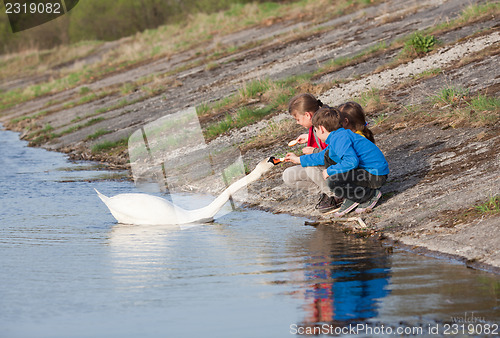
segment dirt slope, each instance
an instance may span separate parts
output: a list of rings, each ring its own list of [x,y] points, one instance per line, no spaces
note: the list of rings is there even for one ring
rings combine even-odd
[[[143,125],[183,108],[217,100],[233,93],[248,81],[261,78],[284,79],[290,76],[315,71],[331,59],[353,56],[381,42],[390,43],[411,33],[454,19],[472,1],[468,0],[397,1],[393,0],[338,18],[324,22],[294,19],[218,37],[210,44],[163,59],[152,60],[104,77],[84,85],[94,92],[135,81],[151,74],[163,74],[178,69],[167,77],[165,91],[143,99],[144,93],[139,90],[124,95],[117,93],[98,100],[68,108],[64,104],[78,98],[82,86],[32,100],[0,112],[0,122],[25,133],[26,123],[9,123],[13,119],[47,110],[52,112],[29,122],[38,126],[51,125],[57,134],[77,124],[83,125],[97,116],[90,113],[104,107],[110,107],[126,100],[131,103],[99,114],[100,121],[40,144],[46,149],[68,152],[71,157],[81,159],[102,159],[113,164],[127,164],[126,152],[111,157],[92,154],[92,146],[105,140],[118,140],[129,135]],[[454,128],[435,121],[417,120],[413,123],[375,128],[377,143],[389,160],[391,171],[389,182],[383,189],[383,201],[373,212],[362,217],[370,228],[401,243],[459,257],[476,267],[500,267],[500,219],[498,215],[465,215],[473,206],[500,192],[500,132],[498,126]],[[396,48],[316,77],[313,84],[324,84],[326,89],[318,93],[323,102],[334,105],[350,99],[371,88],[384,89],[384,95],[398,107],[421,103],[446,85],[468,88],[472,92],[483,92],[498,97],[500,78],[500,34],[498,17],[491,17],[443,33],[438,36],[443,46],[433,53],[395,67],[383,68],[401,51]],[[322,218],[313,209],[317,196],[303,196],[285,187],[281,180],[282,167],[278,167],[264,179],[252,185],[249,204],[274,211]],[[272,118],[224,135],[212,141],[211,146],[216,148],[231,144],[241,146],[271,123],[290,117],[277,111]],[[278,140],[263,147],[245,149],[244,157],[250,168],[264,156],[287,152],[286,142]],[[250,45],[256,45],[217,59],[217,67],[208,67],[203,62],[203,52],[220,45]],[[85,62],[95,62],[118,42],[110,42],[97,49]],[[11,79],[8,85],[22,87],[41,80],[37,78]],[[438,68],[442,70],[438,75],[415,81],[417,74]],[[111,132],[94,140],[87,137],[98,130],[106,130]],[[384,112],[388,116],[405,114],[404,110],[397,108]],[[221,187],[198,187],[216,194]],[[373,121],[379,117],[375,114],[368,117]],[[294,128],[289,137],[298,132]],[[470,62],[460,63],[470,57]]]

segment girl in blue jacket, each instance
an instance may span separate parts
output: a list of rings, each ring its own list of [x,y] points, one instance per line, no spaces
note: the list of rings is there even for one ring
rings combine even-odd
[[[376,204],[382,195],[379,189],[386,181],[389,173],[388,164],[383,154],[375,144],[364,137],[340,126],[344,118],[336,108],[320,108],[314,116],[312,122],[316,135],[328,145],[323,151],[299,157],[291,152],[286,155],[285,161],[296,163],[304,167],[325,165],[326,169],[323,172],[323,178],[327,181],[328,185],[337,197],[345,199],[335,216],[340,217],[355,209],[359,213],[372,209]]]

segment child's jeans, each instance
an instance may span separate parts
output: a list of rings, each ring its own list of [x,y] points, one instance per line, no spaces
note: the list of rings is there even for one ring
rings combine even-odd
[[[387,180],[387,175],[374,175],[363,169],[358,168],[345,173],[342,173],[329,176],[327,180],[329,188],[334,192],[335,196],[348,199],[358,203],[362,203],[367,201],[374,197],[376,190],[380,188]]]

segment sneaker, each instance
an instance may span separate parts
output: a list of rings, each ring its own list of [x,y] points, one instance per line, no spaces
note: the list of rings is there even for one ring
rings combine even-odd
[[[337,211],[342,203],[342,199],[338,198],[334,196],[330,197],[326,194],[323,193],[320,197],[319,202],[316,204],[315,209],[322,213],[332,212],[333,211]]]
[[[360,204],[358,203],[348,199],[345,199],[340,208],[334,215],[334,217],[341,217],[348,213],[354,209]]]
[[[381,198],[382,194],[380,190],[376,190],[375,193],[375,195],[369,200],[365,202],[361,203],[355,211],[357,213],[361,213],[370,210],[372,210],[377,203],[380,198]]]

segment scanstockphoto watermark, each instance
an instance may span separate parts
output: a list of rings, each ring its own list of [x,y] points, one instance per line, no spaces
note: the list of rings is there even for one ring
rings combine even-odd
[[[383,325],[375,326],[365,323],[360,323],[356,324],[350,324],[343,326],[339,326],[328,324],[324,324],[317,326],[303,326],[296,324],[290,325],[289,333],[293,335],[361,335],[365,336],[367,335],[371,336],[386,335],[422,335],[427,334],[426,328],[418,326],[413,327],[409,326],[400,326],[396,327]]]
[[[474,335],[497,336],[500,332],[498,323],[482,322],[463,322],[459,323],[433,323],[421,326],[407,326],[373,325],[366,323],[350,324],[342,326],[328,324],[316,325],[305,325],[291,324],[288,332],[292,335],[333,335],[338,336],[342,335],[377,336],[388,336],[392,335],[399,336],[441,336]]]

